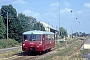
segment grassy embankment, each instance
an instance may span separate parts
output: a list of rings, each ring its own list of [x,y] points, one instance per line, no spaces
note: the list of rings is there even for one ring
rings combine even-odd
[[[60,42],[60,49],[55,52],[56,53],[50,54],[44,57],[39,59],[40,60],[82,60],[82,54],[87,53],[85,52],[90,52],[90,50],[81,50],[83,51],[79,50],[78,51],[78,47],[81,45],[79,44],[85,40],[81,40],[73,38],[72,40],[70,39],[71,40],[67,40],[67,42],[63,41],[65,42]],[[12,51],[8,53],[8,52],[1,54],[0,55],[1,57],[0,58],[2,59],[9,60],[6,58],[11,58],[9,57],[14,55],[14,54],[22,52],[21,50],[16,50],[18,51]],[[56,44],[56,48],[58,48],[58,44]]]
[[[5,39],[0,39],[0,49],[8,48],[12,47],[21,46],[21,43],[19,43],[13,39],[9,39],[8,41]],[[22,52],[22,50],[20,49],[16,50],[12,50],[7,52],[0,52],[0,60],[10,60],[11,58],[10,57],[18,53]]]
[[[0,39],[0,49],[7,48],[11,47],[20,46],[21,43],[19,43],[13,39],[7,39],[9,40],[4,39]]]
[[[64,49],[59,49],[59,50],[55,52],[57,53],[54,53],[45,57],[40,59],[41,60],[78,60],[76,59],[81,60],[83,58],[81,57],[83,53],[79,50],[78,50],[81,46],[81,44],[86,40],[82,40],[74,38],[71,40],[72,39],[68,40],[67,41],[67,45],[66,42],[61,42],[60,44],[61,48],[62,48]],[[56,47],[58,47],[57,45]]]

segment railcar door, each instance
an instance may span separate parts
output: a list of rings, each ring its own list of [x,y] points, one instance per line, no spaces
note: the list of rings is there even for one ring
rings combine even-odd
[[[49,49],[50,47],[50,41],[48,37],[48,34],[46,34],[45,37],[45,50]]]
[[[42,35],[42,43],[43,49],[45,52],[45,35]]]

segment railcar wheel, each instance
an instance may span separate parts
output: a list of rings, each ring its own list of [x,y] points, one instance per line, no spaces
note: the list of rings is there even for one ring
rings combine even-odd
[[[51,47],[50,49],[47,49],[47,52],[50,52],[51,51]]]

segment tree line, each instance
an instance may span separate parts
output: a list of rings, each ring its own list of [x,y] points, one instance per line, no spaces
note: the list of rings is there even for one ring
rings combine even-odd
[[[8,14],[8,37],[12,39],[14,39],[20,42],[22,37],[22,33],[26,31],[38,29],[36,30],[39,30],[39,26],[40,26],[43,28],[40,30],[45,30],[43,26],[42,25],[41,23],[40,25],[40,23],[36,21],[36,19],[31,16],[26,16],[25,14],[21,13],[17,14],[17,12],[15,8],[11,5],[3,5],[0,10],[0,39],[5,38],[6,38],[7,34],[7,29],[6,31],[7,27],[7,12]]]
[[[85,32],[76,32],[71,35],[77,37],[89,36],[90,36],[90,34],[86,34]]]
[[[11,5],[3,5],[0,10],[0,39],[5,39],[7,35],[7,12],[8,14],[8,37],[12,39],[14,39],[19,42],[21,42],[22,37],[22,33],[26,31],[33,30],[38,30],[45,31],[45,29],[42,24],[39,23],[41,22],[37,22],[36,18],[35,18],[31,16],[26,16],[25,14],[21,13],[17,14],[17,12],[15,8]],[[59,29],[61,30],[60,33],[61,34],[66,35],[67,33],[65,29],[63,28]]]

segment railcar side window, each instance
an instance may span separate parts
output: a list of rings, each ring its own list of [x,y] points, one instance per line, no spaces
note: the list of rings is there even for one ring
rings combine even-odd
[[[48,35],[45,35],[45,40],[48,40]]]
[[[37,40],[40,41],[41,39],[41,35],[39,33],[37,36]]]
[[[51,35],[48,35],[48,40],[51,40]]]
[[[52,40],[54,40],[54,35],[51,35]]]

